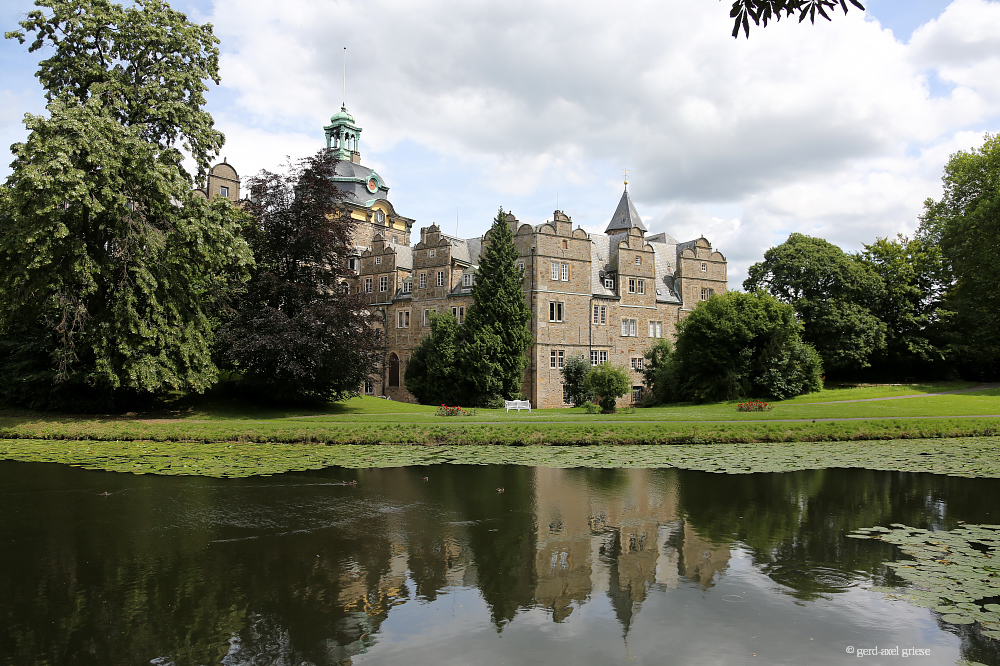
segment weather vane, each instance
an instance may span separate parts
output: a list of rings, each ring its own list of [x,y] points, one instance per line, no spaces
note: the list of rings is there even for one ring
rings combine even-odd
[[[624,183],[627,190],[628,180],[628,168],[626,168],[622,171],[624,171]]]

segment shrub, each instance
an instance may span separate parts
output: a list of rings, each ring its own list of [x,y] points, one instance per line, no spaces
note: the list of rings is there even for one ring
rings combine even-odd
[[[592,367],[589,361],[581,355],[567,359],[561,372],[569,392],[570,398],[574,406],[580,406],[594,399],[595,395],[585,387],[585,380]]]
[[[627,373],[620,368],[606,363],[592,368],[585,378],[585,388],[600,396],[599,401],[603,413],[615,413],[617,399],[627,394],[631,387],[630,379]]]

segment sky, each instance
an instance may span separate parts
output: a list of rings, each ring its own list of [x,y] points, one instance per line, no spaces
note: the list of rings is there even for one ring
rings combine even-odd
[[[853,252],[876,239],[915,232],[924,200],[941,196],[941,174],[951,153],[981,146],[985,133],[1000,130],[1000,0],[862,0],[866,7],[812,25],[787,19],[733,40],[727,0],[638,0],[615,6],[591,0],[283,0],[176,0],[171,4],[199,23],[210,22],[221,41],[221,86],[211,85],[207,107],[228,139],[222,153],[244,178],[324,148],[323,127],[344,102],[361,127],[361,162],[376,169],[390,188],[389,197],[398,213],[466,238],[484,234],[500,206],[528,224],[545,222],[557,206],[588,232],[602,233],[619,201],[627,168],[630,194],[650,233],[666,232],[682,241],[704,236],[729,260],[730,288],[740,288],[749,267],[794,231],[823,238]],[[24,139],[23,114],[44,114],[44,100],[34,75],[40,57],[12,39],[0,42],[0,177],[9,176],[10,144]],[[0,17],[4,30],[12,30],[32,7],[30,0],[3,0]],[[347,47],[346,100],[343,72]]]

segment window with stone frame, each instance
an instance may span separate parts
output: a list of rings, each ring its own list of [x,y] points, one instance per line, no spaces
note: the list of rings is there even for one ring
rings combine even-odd
[[[641,295],[645,294],[644,285],[644,280],[642,279],[638,279],[637,282],[637,293]]]
[[[565,354],[565,350],[550,350],[550,368],[557,369],[562,369],[564,366]]]
[[[707,269],[708,265],[706,262],[702,262],[701,265],[701,271],[703,272],[707,272]]]
[[[564,303],[560,302],[549,302],[550,310],[549,322],[562,322],[564,313]]]
[[[563,384],[562,389],[563,387],[563,404],[572,404],[572,398],[569,385]]]
[[[569,265],[565,263],[561,263],[561,280],[565,281],[569,281]]]
[[[440,287],[444,286],[444,271],[437,271],[436,276],[436,286]]]
[[[433,309],[423,309],[423,326],[430,326],[430,314],[437,311]]]
[[[649,329],[648,337],[653,338],[658,338],[662,337],[662,322],[658,321],[648,321],[648,331]]]
[[[451,308],[452,313],[460,325],[464,322],[465,306],[457,306]]]
[[[388,287],[388,276],[379,276],[379,292],[383,292],[387,291]]]
[[[636,293],[636,278],[628,278],[628,293],[632,294]]]
[[[382,257],[380,256],[376,256],[374,259],[374,263],[377,265],[381,265],[382,261]]]
[[[420,273],[418,276],[419,288],[424,289],[427,285],[427,277],[426,273]]]
[[[714,293],[714,289],[708,288],[701,288],[701,300],[708,300]]]
[[[593,312],[592,323],[595,325],[603,325],[607,323],[607,306],[599,305],[593,305]]]
[[[229,188],[225,186],[221,186],[220,189],[220,196],[224,198],[229,198]]]
[[[602,364],[607,363],[608,357],[608,352],[605,350],[591,350],[590,357],[591,355],[591,362],[592,366],[597,366]]]
[[[631,370],[643,370],[643,357],[631,357]]]
[[[641,255],[636,255],[635,260],[635,264],[638,265],[642,265],[642,259]]]
[[[621,335],[624,337],[637,337],[637,319],[622,319],[622,326]]]
[[[397,328],[410,328],[410,311],[408,310],[397,311]]]
[[[364,289],[365,293],[372,293],[373,289],[373,278],[367,276],[364,281]]]
[[[467,273],[463,275],[463,286],[468,287],[473,286],[474,273]]]
[[[402,293],[412,293],[412,280],[404,280],[402,284]]]
[[[643,386],[632,386],[632,401],[635,405],[642,401],[643,391]]]
[[[551,280],[556,281],[560,280],[559,265],[556,261],[551,264],[551,270],[550,274]]]
[[[432,258],[436,256],[436,249],[431,249],[428,251],[428,255],[431,259]]]
[[[374,382],[370,380],[366,380],[364,384],[364,391],[366,395],[374,395]]]
[[[615,280],[613,276],[606,276],[604,279],[604,285],[606,289],[613,290],[615,289]]]

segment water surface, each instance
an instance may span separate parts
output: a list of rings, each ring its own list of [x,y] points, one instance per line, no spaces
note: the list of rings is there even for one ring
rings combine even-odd
[[[734,475],[671,469],[552,469],[539,467],[446,465],[362,470],[332,469],[249,479],[137,476],[38,463],[0,462],[0,652],[3,664],[289,664],[826,664],[857,663],[857,650],[877,647],[930,650],[903,663],[943,664],[962,659],[1000,665],[1000,642],[983,637],[975,627],[944,624],[939,615],[869,588],[901,583],[884,563],[902,556],[894,545],[844,537],[855,528],[894,523],[945,530],[960,523],[1000,523],[1000,480],[844,469]],[[896,655],[864,658],[864,663],[900,664]]]

